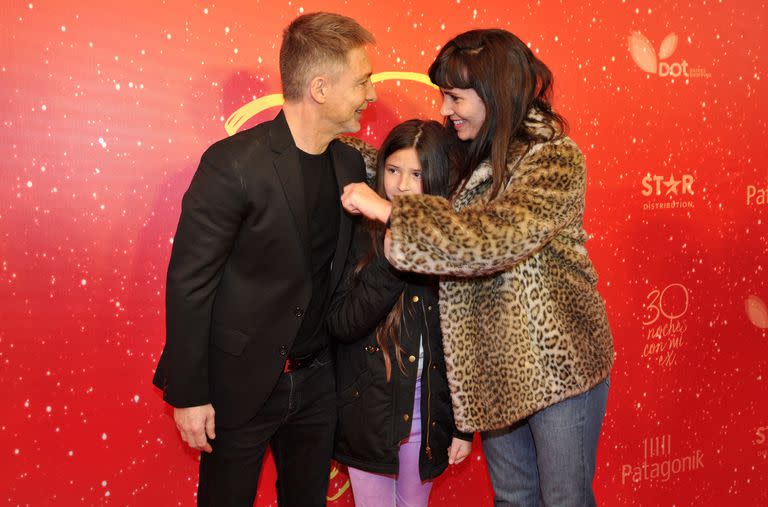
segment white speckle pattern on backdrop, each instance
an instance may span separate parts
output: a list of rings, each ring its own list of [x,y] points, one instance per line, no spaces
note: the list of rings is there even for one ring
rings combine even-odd
[[[280,90],[277,61],[281,30],[298,13],[333,10],[356,18],[376,35],[375,72],[425,72],[441,45],[458,32],[477,27],[503,27],[519,35],[555,73],[555,107],[565,115],[588,160],[587,247],[596,266],[615,337],[617,357],[599,453],[595,489],[602,505],[768,505],[768,384],[768,300],[766,206],[768,190],[765,63],[766,4],[758,2],[541,1],[262,1],[207,3],[176,0],[124,2],[10,2],[0,23],[0,88],[2,99],[0,194],[0,379],[4,409],[0,432],[3,477],[2,500],[12,505],[193,505],[198,458],[180,441],[169,411],[149,381],[164,341],[164,280],[182,195],[206,146],[226,135],[225,122],[238,108]],[[415,116],[438,118],[439,93],[421,83],[403,78],[377,84],[378,101],[366,113],[359,136],[377,146],[394,123]],[[490,505],[492,495],[479,443],[468,461],[444,474],[434,487],[432,506]],[[353,505],[343,470],[331,480],[330,505]],[[275,505],[273,465],[266,465],[257,505]],[[273,107],[248,120],[243,129],[275,115]]]

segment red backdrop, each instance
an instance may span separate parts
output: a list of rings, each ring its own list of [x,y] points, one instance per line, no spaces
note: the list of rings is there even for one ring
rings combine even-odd
[[[538,2],[455,0],[410,1],[194,2],[187,1],[63,2],[5,2],[0,49],[0,89],[2,93],[0,208],[0,374],[3,415],[0,425],[1,498],[11,504],[191,505],[194,501],[197,460],[179,439],[168,409],[149,382],[164,339],[164,277],[182,196],[205,146],[224,136],[227,119],[244,104],[280,91],[277,64],[281,29],[298,13],[332,9],[358,19],[378,37],[374,71],[424,73],[442,44],[458,32],[477,27],[504,27],[516,33],[554,70],[557,106],[572,123],[572,135],[588,156],[587,230],[593,235],[587,246],[600,274],[616,344],[617,359],[599,453],[596,492],[602,505],[760,504],[768,501],[768,415],[766,197],[768,192],[765,57],[766,8],[764,2]],[[360,136],[377,146],[392,125],[411,116],[437,117],[437,92],[405,75],[376,84],[379,101],[367,112]],[[471,460],[446,472],[434,488],[432,506],[490,505],[492,494],[478,444]],[[352,505],[343,471],[331,480],[330,505]],[[257,505],[274,505],[274,468],[267,465]],[[274,108],[257,113],[244,127],[274,116]]]

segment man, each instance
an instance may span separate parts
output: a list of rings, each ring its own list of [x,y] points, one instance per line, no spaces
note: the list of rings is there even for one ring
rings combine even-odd
[[[341,208],[338,195],[346,183],[364,181],[364,164],[358,152],[333,139],[337,134],[358,131],[363,110],[375,99],[366,47],[375,39],[353,19],[330,13],[313,13],[296,18],[285,30],[279,58],[285,104],[277,118],[214,144],[205,153],[184,197],[167,278],[167,340],[154,380],[174,409],[174,418],[183,440],[201,452],[198,505],[251,506],[255,497],[263,456],[269,444],[276,462],[279,506],[325,506],[336,416],[334,375],[324,322],[327,302],[343,271],[351,235],[352,220]]]

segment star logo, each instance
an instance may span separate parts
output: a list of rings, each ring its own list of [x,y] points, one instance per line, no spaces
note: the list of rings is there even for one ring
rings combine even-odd
[[[663,182],[663,183],[667,188],[665,195],[669,195],[671,194],[678,195],[678,191],[677,187],[681,182],[681,180],[675,180],[674,174],[671,174],[668,180]]]

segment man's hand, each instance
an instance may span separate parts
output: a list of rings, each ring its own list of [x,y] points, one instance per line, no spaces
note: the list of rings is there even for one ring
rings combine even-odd
[[[187,443],[193,449],[210,453],[212,449],[211,445],[207,442],[206,436],[211,439],[215,439],[214,424],[214,418],[215,412],[211,404],[185,408],[174,408],[174,419],[179,430],[182,440]]]
[[[373,220],[377,220],[385,224],[389,219],[392,207],[389,201],[381,197],[365,183],[353,183],[345,186],[341,199],[343,207],[349,212],[353,214],[361,214],[367,218]]]
[[[448,460],[451,465],[460,463],[471,454],[472,442],[470,442],[454,437],[448,451]]]

